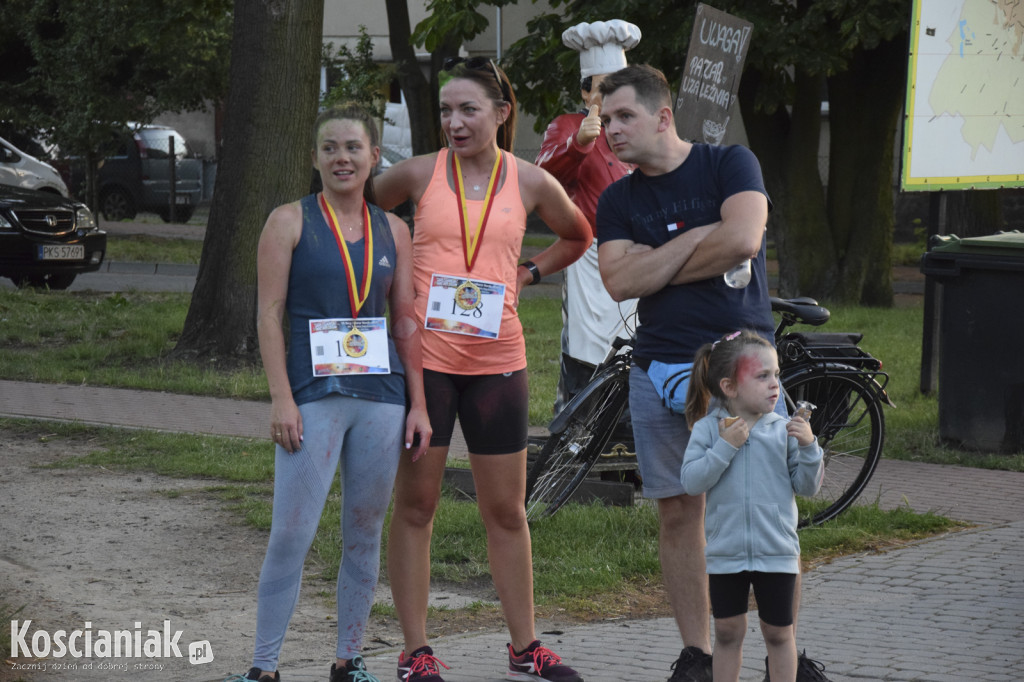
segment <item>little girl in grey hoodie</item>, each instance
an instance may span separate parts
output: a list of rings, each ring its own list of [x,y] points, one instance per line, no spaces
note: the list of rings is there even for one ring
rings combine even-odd
[[[823,477],[823,454],[805,417],[784,418],[774,411],[781,389],[777,352],[767,340],[750,331],[737,331],[701,348],[696,355],[687,396],[686,414],[692,433],[681,470],[681,482],[688,495],[706,493],[705,554],[715,631],[712,674],[716,682],[739,680],[749,592],[753,587],[768,654],[768,670],[772,682],[796,680],[797,656],[793,624],[793,596],[800,563],[795,494],[810,496],[818,491]]]

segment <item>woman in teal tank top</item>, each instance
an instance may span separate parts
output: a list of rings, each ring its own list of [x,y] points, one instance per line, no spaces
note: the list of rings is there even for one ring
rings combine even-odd
[[[432,437],[423,391],[420,332],[414,316],[410,234],[405,222],[373,205],[372,173],[380,157],[375,121],[360,107],[349,105],[322,112],[314,128],[313,164],[321,176],[323,192],[274,209],[263,228],[258,251],[258,338],[271,398],[270,434],[276,445],[272,528],[259,582],[253,667],[237,680],[279,681],[278,662],[284,636],[298,600],[304,561],[315,534],[334,475],[339,470],[343,496],[342,529],[344,548],[337,584],[337,647],[329,678],[331,682],[375,682],[359,654],[379,572],[381,533],[400,457],[419,458]]]

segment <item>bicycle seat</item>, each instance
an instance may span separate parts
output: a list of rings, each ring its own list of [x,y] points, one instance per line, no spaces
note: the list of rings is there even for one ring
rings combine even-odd
[[[830,312],[825,308],[819,305],[816,300],[808,297],[803,297],[788,299],[784,299],[776,297],[770,297],[773,312],[777,312],[797,323],[806,324],[810,326],[820,326],[830,319]]]

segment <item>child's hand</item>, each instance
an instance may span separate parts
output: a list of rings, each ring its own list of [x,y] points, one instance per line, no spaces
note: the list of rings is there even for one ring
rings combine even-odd
[[[809,422],[800,417],[794,416],[789,422],[787,426],[787,434],[795,438],[800,446],[807,446],[814,442],[814,435],[811,429]]]
[[[749,435],[749,428],[744,420],[739,417],[724,418],[719,420],[719,432],[720,436],[736,448],[740,448],[746,441]]]

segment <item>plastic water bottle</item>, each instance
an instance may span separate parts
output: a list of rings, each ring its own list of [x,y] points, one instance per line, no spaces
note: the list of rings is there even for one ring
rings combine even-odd
[[[746,287],[749,283],[751,278],[751,260],[747,259],[726,272],[723,277],[725,282],[729,287],[738,289]]]

